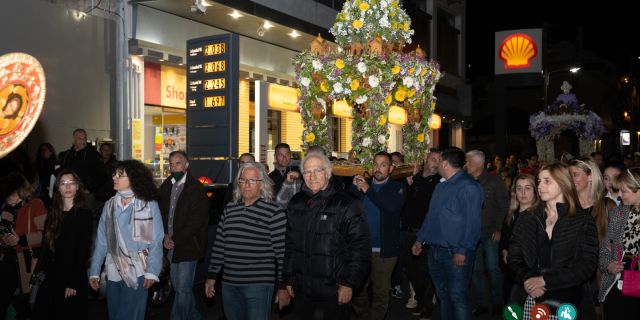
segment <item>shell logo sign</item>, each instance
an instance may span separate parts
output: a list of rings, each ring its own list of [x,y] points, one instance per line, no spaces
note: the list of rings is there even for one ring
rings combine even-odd
[[[544,49],[542,43],[542,29],[519,29],[517,30],[511,30],[495,32],[494,47],[494,68],[495,74],[535,73],[540,73],[542,69],[542,61]]]
[[[531,60],[537,56],[538,52],[538,46],[530,36],[521,33],[517,33],[509,36],[503,40],[499,50],[500,59],[504,62],[504,68],[509,69],[528,68],[531,64]]]

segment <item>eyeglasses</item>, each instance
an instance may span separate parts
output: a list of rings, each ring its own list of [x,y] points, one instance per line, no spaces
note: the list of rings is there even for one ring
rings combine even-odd
[[[246,184],[251,185],[255,185],[259,182],[264,180],[260,179],[251,179],[239,178],[238,181],[239,184]]]
[[[303,172],[303,176],[308,177],[313,176],[311,175],[316,176],[325,171],[326,168],[322,167],[324,168],[318,168],[314,169],[306,170]]]
[[[65,181],[61,181],[60,183],[60,187],[75,186],[77,185],[77,182],[73,180],[69,180]]]
[[[127,175],[123,172],[114,172],[112,175],[112,177],[117,179],[127,177],[129,176]]]

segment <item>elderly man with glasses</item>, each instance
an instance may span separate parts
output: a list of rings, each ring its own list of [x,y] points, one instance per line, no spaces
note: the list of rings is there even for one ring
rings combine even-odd
[[[208,298],[215,295],[214,287],[218,274],[222,272],[222,297],[226,320],[249,319],[263,320],[270,319],[271,305],[275,283],[281,281],[284,252],[284,243],[286,223],[285,211],[273,201],[273,183],[260,163],[250,162],[241,165],[234,186],[233,200],[226,207],[218,226],[215,243],[211,252],[207,280],[205,284],[205,293]]]
[[[294,297],[295,305],[292,319],[350,319],[351,311],[350,304],[353,294],[353,290],[361,286],[366,276],[371,260],[371,241],[361,202],[348,192],[342,190],[331,177],[332,167],[327,157],[319,153],[311,153],[302,161],[302,173],[305,183],[301,191],[291,198],[287,210],[287,222],[286,245],[283,278],[289,295]],[[281,295],[279,301],[286,300]]]

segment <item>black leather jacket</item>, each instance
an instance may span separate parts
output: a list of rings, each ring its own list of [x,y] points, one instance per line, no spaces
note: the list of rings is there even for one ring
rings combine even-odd
[[[338,285],[342,285],[355,289],[361,286],[367,275],[371,260],[371,241],[361,202],[348,192],[340,190],[332,180],[326,189],[313,194],[306,186],[288,202],[286,244],[283,276],[284,284],[293,286],[296,295],[303,295],[308,299],[321,300],[337,298]]]

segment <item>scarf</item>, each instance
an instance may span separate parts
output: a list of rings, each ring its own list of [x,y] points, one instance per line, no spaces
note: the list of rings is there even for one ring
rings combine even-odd
[[[138,285],[135,265],[136,261],[141,267],[147,263],[140,261],[140,255],[135,252],[132,254],[127,247],[126,242],[117,222],[117,218],[115,212],[117,204],[120,203],[123,197],[120,191],[105,204],[105,230],[107,246],[107,251],[110,255],[121,277],[130,288],[137,290]],[[129,224],[132,228],[132,240],[138,242],[145,244],[150,244],[153,238],[153,221],[151,209],[146,201],[134,198],[131,204],[133,207]]]

